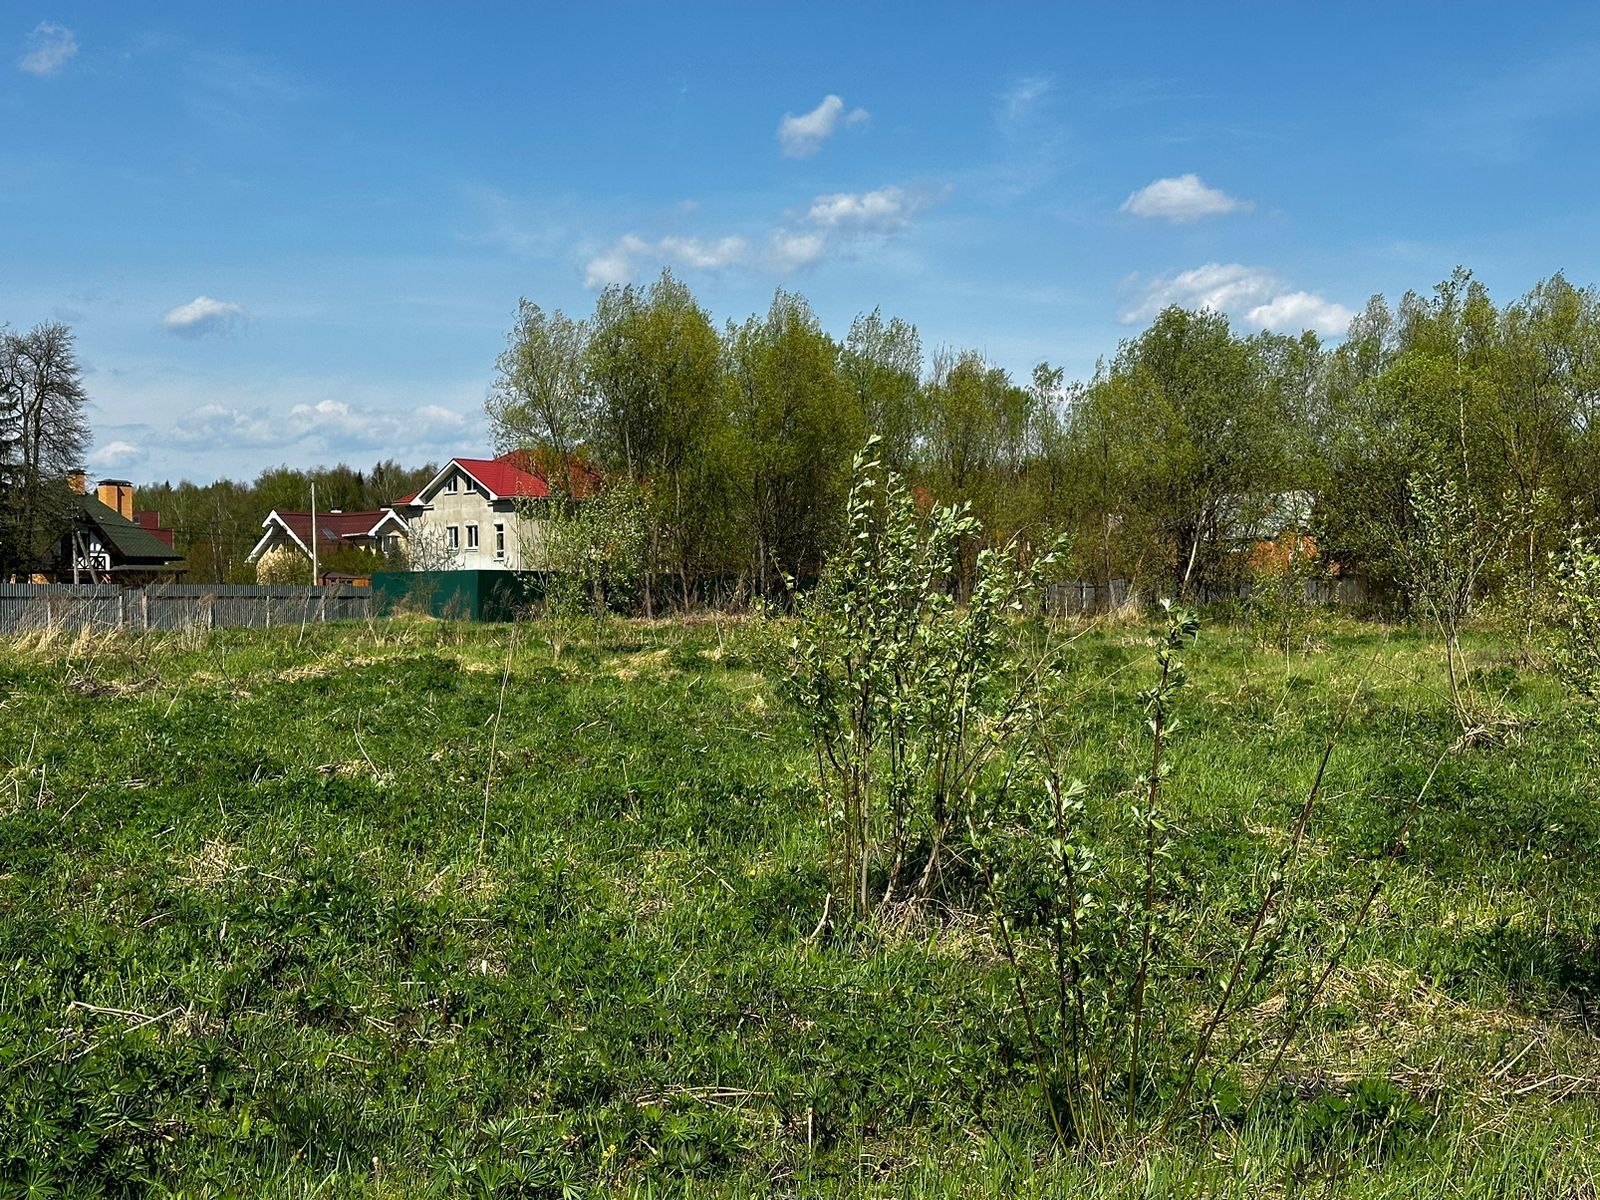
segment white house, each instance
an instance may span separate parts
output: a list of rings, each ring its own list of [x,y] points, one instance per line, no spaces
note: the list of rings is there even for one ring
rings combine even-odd
[[[357,512],[334,509],[316,512],[313,534],[313,514],[308,511],[270,511],[262,523],[265,532],[245,560],[257,564],[258,576],[270,564],[286,556],[310,561],[315,541],[318,558],[325,562],[330,553],[340,549],[355,548],[393,555],[403,550],[409,530],[405,520],[392,508]]]
[[[541,511],[562,498],[527,451],[514,451],[491,459],[452,458],[419,491],[396,502],[394,508],[407,520],[413,569],[495,569],[522,570],[542,567]],[[592,494],[598,478],[591,469],[572,462],[566,494],[578,499]]]

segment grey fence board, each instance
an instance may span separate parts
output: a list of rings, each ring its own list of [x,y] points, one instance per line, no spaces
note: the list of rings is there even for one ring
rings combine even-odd
[[[365,619],[371,611],[371,589],[344,584],[314,588],[285,586],[157,584],[136,588],[89,584],[0,584],[0,636],[57,627],[73,634],[86,629],[175,630],[191,628],[264,628],[313,622]]]
[[[1085,581],[1066,581],[1047,585],[1045,595],[1045,609],[1048,614],[1061,616],[1103,611],[1120,607],[1126,601],[1128,588],[1126,579],[1114,579],[1104,586]]]

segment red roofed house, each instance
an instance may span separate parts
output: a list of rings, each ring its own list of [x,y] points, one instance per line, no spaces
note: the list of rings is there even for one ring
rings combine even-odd
[[[574,458],[561,465],[526,451],[515,451],[492,458],[452,458],[417,492],[396,502],[394,509],[408,521],[414,569],[537,569],[541,563],[541,513],[565,498],[583,499],[595,494],[599,474]]]
[[[403,548],[408,534],[407,523],[393,508],[365,512],[347,512],[336,509],[316,512],[316,542],[319,565],[327,568],[335,552],[345,549],[361,549],[381,553],[395,553]],[[265,532],[246,559],[256,564],[258,576],[277,573],[276,565],[287,559],[299,559],[309,568],[313,541],[311,513],[272,510],[262,522]]]

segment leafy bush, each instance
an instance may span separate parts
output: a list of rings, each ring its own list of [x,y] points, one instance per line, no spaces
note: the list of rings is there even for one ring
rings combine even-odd
[[[978,553],[972,595],[964,607],[951,594],[963,543],[975,537],[980,528],[967,507],[936,507],[922,519],[904,482],[874,457],[876,437],[856,459],[847,504],[847,537],[814,593],[802,601],[787,691],[804,715],[812,737],[835,850],[838,888],[852,914],[863,918],[906,886],[918,859],[911,895],[925,898],[939,881],[948,838],[964,826],[979,776],[1032,720],[1039,679],[1053,652],[1045,645],[1030,664],[1012,656],[1011,620],[1034,605],[1053,553],[1024,565],[1016,543]]]
[[[1438,630],[1444,642],[1446,673],[1453,709],[1465,741],[1475,741],[1490,726],[1501,722],[1490,701],[1474,690],[1461,641],[1462,629],[1471,614],[1489,570],[1505,549],[1508,529],[1502,513],[1487,512],[1470,492],[1442,473],[1433,472],[1411,480],[1408,497],[1415,520],[1413,528],[1400,539],[1400,549],[1406,564],[1412,601]]]
[[[1176,700],[1187,679],[1182,652],[1198,635],[1198,618],[1164,601],[1165,627],[1155,642],[1155,681],[1138,695],[1150,735],[1146,770],[1129,789],[1096,796],[1063,773],[1069,754],[1051,730],[1052,716],[1073,705],[1047,686],[1061,656],[1049,638],[1016,638],[1013,629],[1050,560],[1023,567],[1013,545],[979,554],[972,600],[960,607],[946,588],[960,545],[982,531],[966,511],[939,507],[920,520],[902,483],[870,457],[871,443],[856,464],[846,545],[802,610],[788,690],[808,722],[835,847],[836,884],[857,919],[874,913],[914,876],[910,896],[928,897],[955,829],[965,833],[958,856],[981,880],[1002,954],[1011,969],[1021,1036],[1059,1143],[1097,1145],[1167,1130],[1226,1088],[1245,1044],[1229,1030],[1245,1006],[1275,995],[1281,1012],[1270,1057],[1242,1110],[1252,1110],[1369,912],[1385,876],[1381,871],[1324,961],[1295,987],[1278,969],[1284,942],[1317,923],[1317,914],[1297,907],[1305,839],[1344,718],[1327,739],[1312,783],[1259,886],[1246,876],[1232,883],[1238,898],[1223,964],[1193,960],[1187,947],[1215,938],[1210,909],[1181,903],[1182,871],[1175,867],[1168,798]],[[1409,808],[1388,856],[1401,850],[1421,795]],[[1199,1000],[1198,1025],[1184,1015]]]
[[[1315,543],[1310,537],[1291,536],[1282,543],[1261,543],[1252,555],[1249,565],[1250,586],[1247,610],[1262,642],[1281,650],[1286,659],[1298,643],[1303,649],[1314,628],[1319,608],[1311,594],[1313,584],[1327,574]]]
[[[1600,552],[1580,529],[1573,530],[1567,547],[1553,558],[1552,595],[1548,620],[1549,660],[1562,684],[1581,702],[1592,721],[1600,701]]]
[[[1297,903],[1306,883],[1302,852],[1331,758],[1357,696],[1352,695],[1324,747],[1312,782],[1269,867],[1239,864],[1227,887],[1236,899],[1219,938],[1207,906],[1182,902],[1187,885],[1175,852],[1167,793],[1178,696],[1188,677],[1180,652],[1195,640],[1200,625],[1194,614],[1163,601],[1165,628],[1155,643],[1153,684],[1138,694],[1149,736],[1148,766],[1125,793],[1096,796],[1085,783],[1062,775],[1067,756],[1042,721],[1035,728],[1031,761],[1019,762],[976,813],[972,836],[1002,951],[1011,968],[1017,1003],[1050,1119],[1059,1142],[1099,1146],[1164,1132],[1199,1111],[1250,1113],[1276,1083],[1285,1056],[1371,910],[1388,875],[1380,867],[1353,915],[1330,941],[1321,965],[1288,967],[1286,945],[1311,937],[1323,918]],[[1418,805],[1433,780],[1430,772],[1382,856],[1391,862],[1403,852]],[[1242,1036],[1231,1028],[1249,1006],[1274,1008],[1280,1015],[1272,1031],[1249,1026]],[[1265,1065],[1255,1063],[1256,1087],[1241,1091],[1236,1076],[1241,1055],[1252,1048],[1271,1051]],[[1210,944],[1210,958],[1195,959],[1191,947]]]

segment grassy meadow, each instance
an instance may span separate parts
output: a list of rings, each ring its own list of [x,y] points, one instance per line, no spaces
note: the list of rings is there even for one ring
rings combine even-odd
[[[1406,806],[1455,735],[1438,645],[1416,632],[1336,624],[1303,655],[1262,650],[1246,631],[1208,624],[1190,652],[1168,787],[1180,887],[1170,905],[1205,917],[1173,933],[1196,1015],[1214,993],[1218,943],[1287,836],[1340,710],[1356,695],[1306,838],[1304,882],[1285,911],[1284,953],[1318,965],[1378,871],[1389,880],[1288,1055],[1273,1101],[1242,1118],[1226,1110],[1112,1154],[1062,1155],[1053,1146],[1016,1014],[1011,978],[982,909],[931,905],[814,936],[830,886],[811,748],[773,680],[781,627],[729,621],[475,627],[402,618],[383,623],[148,638],[29,640],[0,645],[0,1196],[1087,1195],[1594,1197],[1600,1172],[1600,827],[1590,750],[1554,684],[1488,632],[1469,641],[1470,662],[1515,722],[1445,757],[1397,859],[1385,860]],[[1057,681],[1070,773],[1105,798],[1129,791],[1148,753],[1137,691],[1149,685],[1153,625],[1086,629]],[[1272,1023],[1270,1000],[1243,1017]]]

